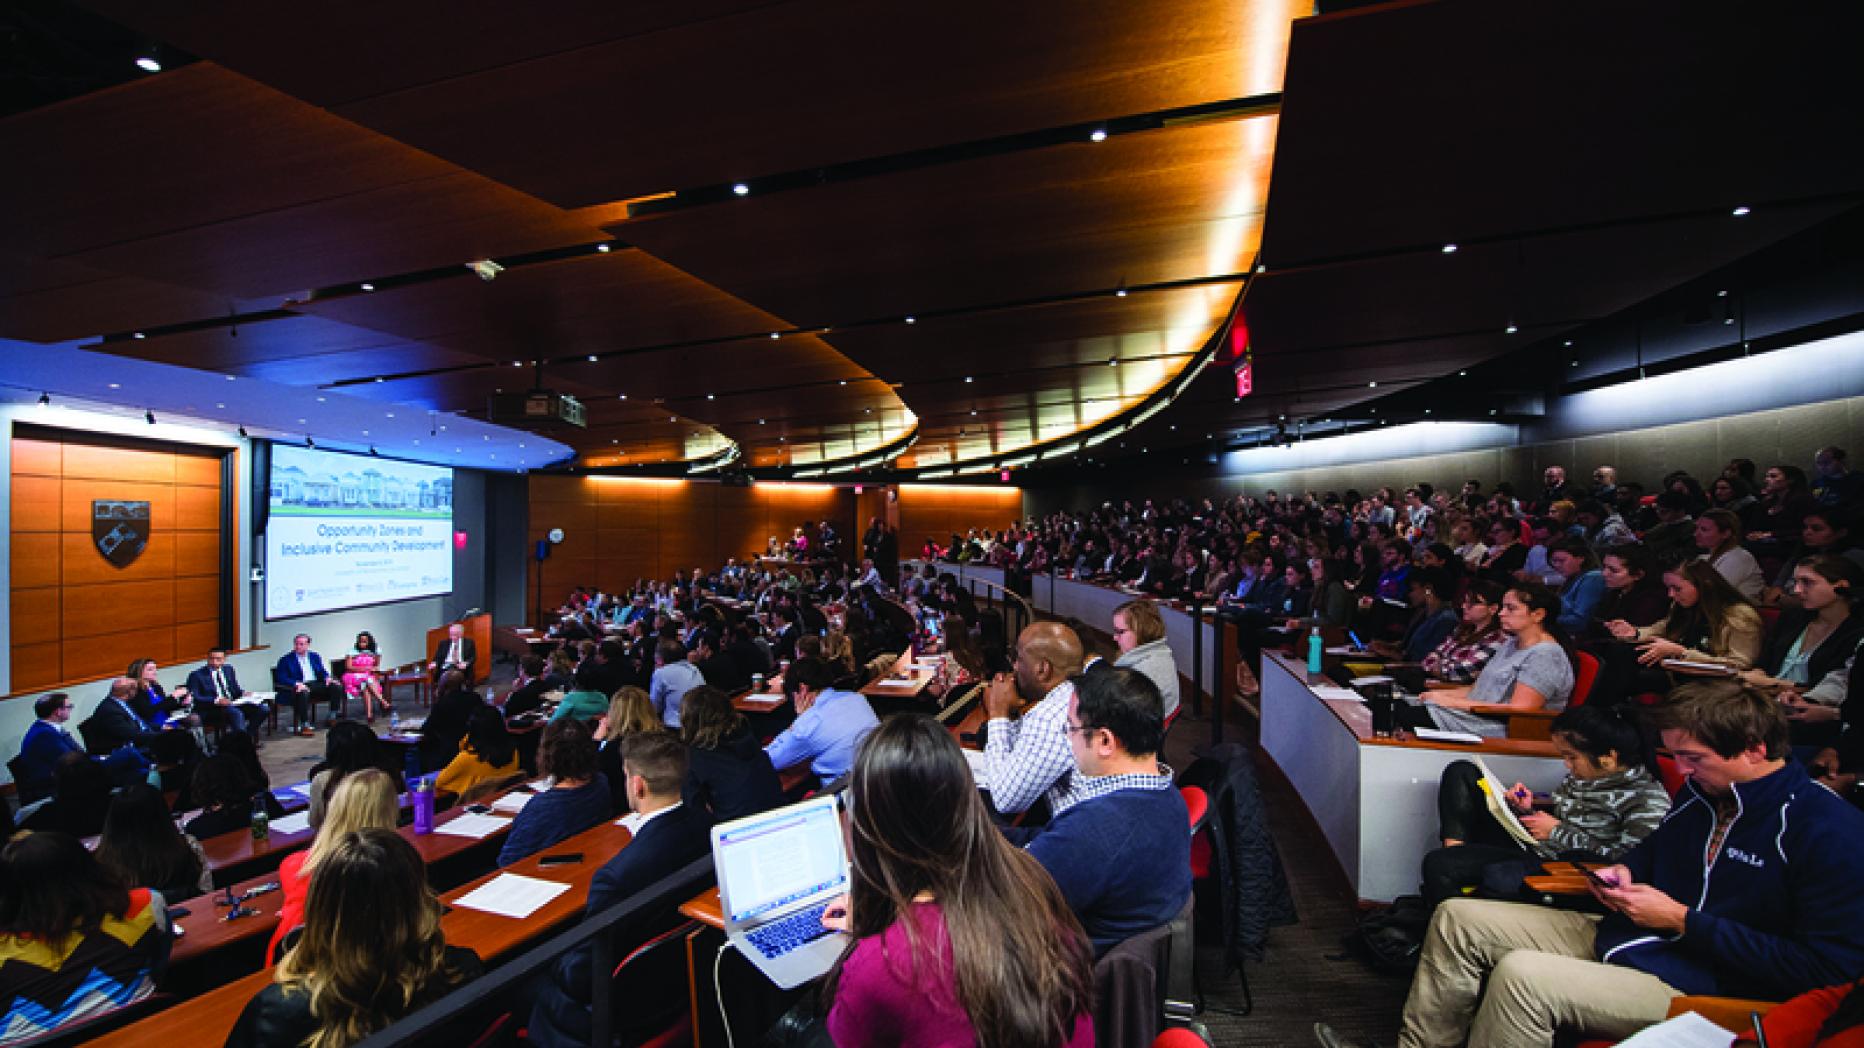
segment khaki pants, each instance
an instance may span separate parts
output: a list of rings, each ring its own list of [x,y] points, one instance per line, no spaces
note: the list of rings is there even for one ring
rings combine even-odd
[[[1669,1001],[1680,993],[1655,977],[1627,967],[1593,961],[1594,920],[1582,914],[1523,904],[1454,898],[1442,904],[1434,914],[1404,1012],[1400,1048],[1454,1048],[1466,1041],[1471,1048],[1522,1048],[1533,1045],[1552,1045],[1556,1029],[1576,1030],[1592,1036],[1622,1038],[1666,1017]]]

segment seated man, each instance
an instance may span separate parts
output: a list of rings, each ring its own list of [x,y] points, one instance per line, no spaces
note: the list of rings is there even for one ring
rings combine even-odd
[[[1068,681],[1082,670],[1083,646],[1073,630],[1057,622],[1035,622],[1021,632],[1013,655],[1014,675],[998,674],[986,687],[982,701],[988,720],[981,786],[989,791],[995,809],[1004,815],[1026,811],[1041,797],[1048,797],[1051,814],[1056,816],[1083,797],[1074,781],[1075,761],[1065,727],[1073,688]],[[1031,705],[1018,720],[1009,717],[1018,698]]]
[[[205,724],[223,723],[228,730],[239,732],[247,731],[244,714],[234,703],[245,694],[233,668],[227,665],[227,651],[221,647],[210,650],[207,663],[188,674],[186,685],[195,710]]]
[[[1788,759],[1788,728],[1776,702],[1729,680],[1679,686],[1652,715],[1664,743],[1690,777],[1666,820],[1619,864],[1605,869],[1593,893],[1609,910],[1602,922],[1576,912],[1512,903],[1454,898],[1437,908],[1404,1012],[1401,1046],[1551,1046],[1556,1030],[1617,1039],[1664,1019],[1672,997],[1692,993],[1775,1000],[1850,981],[1864,968],[1864,892],[1857,887],[1857,871],[1864,866],[1864,815],[1810,780],[1802,765]],[[1342,1043],[1322,1024],[1315,1031],[1323,1046]]]
[[[704,677],[694,660],[703,656],[703,649],[696,648],[690,653],[682,642],[674,638],[663,638],[657,643],[655,651],[656,668],[650,680],[649,694],[656,713],[667,728],[676,730],[680,725],[679,712],[680,702],[688,691],[705,683]]]
[[[682,805],[682,789],[688,765],[687,749],[675,736],[660,732],[634,733],[622,740],[622,758],[629,808],[640,820],[628,845],[595,873],[588,892],[586,913],[593,917],[709,853],[709,826],[704,810]],[[591,950],[586,946],[568,953],[541,982],[528,1027],[528,1040],[540,1045],[586,1045],[592,1034],[589,1002]],[[683,971],[679,986],[663,1000],[684,1000]],[[647,1001],[652,995],[635,994],[636,1001]],[[636,1012],[651,1012],[652,1008],[632,1008]]]
[[[94,756],[102,757],[128,746],[149,754],[156,746],[164,728],[159,721],[152,723],[137,712],[133,704],[139,689],[135,680],[124,677],[112,680],[108,692],[84,727],[87,745],[91,747]]]
[[[67,728],[74,706],[67,693],[57,692],[38,698],[34,704],[35,720],[27,729],[22,739],[16,784],[20,804],[26,805],[52,794],[59,760],[69,753],[83,756],[84,749]],[[116,783],[123,786],[143,778],[149,762],[132,746],[125,746],[103,755]]]
[[[473,640],[464,636],[464,626],[460,623],[449,624],[447,639],[438,644],[429,665],[430,674],[436,682],[447,670],[458,670],[464,673],[469,686],[474,679],[473,669],[476,658],[476,646]]]
[[[1163,735],[1162,701],[1153,682],[1135,669],[1107,667],[1076,678],[1066,731],[1073,749],[1080,799],[1038,832],[1010,830],[1011,838],[1028,837],[1025,847],[1051,874],[1100,955],[1127,938],[1176,919],[1191,894],[1189,815],[1184,800],[1172,783],[1171,770],[1156,758]]]
[[[837,671],[819,659],[804,658],[794,662],[783,680],[784,693],[794,706],[798,718],[764,748],[774,768],[781,770],[808,761],[820,784],[832,784],[852,767],[855,750],[866,734],[879,724],[866,695],[832,688]]]
[[[315,712],[320,704],[327,704],[333,720],[345,697],[341,686],[332,680],[320,655],[310,649],[311,636],[301,633],[294,636],[292,651],[279,659],[273,674],[280,702],[289,702],[294,708],[296,733],[306,736],[312,735]]]

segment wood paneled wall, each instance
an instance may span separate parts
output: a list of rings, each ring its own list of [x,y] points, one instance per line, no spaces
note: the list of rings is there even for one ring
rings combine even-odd
[[[63,682],[120,673],[133,658],[148,657],[167,664],[202,658],[219,641],[222,451],[90,441],[80,437],[43,437],[14,436],[11,446],[11,679],[13,691],[39,690]],[[149,501],[151,534],[145,551],[126,567],[114,567],[95,547],[92,536],[92,499]]]
[[[803,522],[834,519],[845,537],[853,517],[852,491],[829,485],[762,483],[749,487],[727,487],[716,482],[636,478],[532,476],[529,484],[531,548],[554,527],[567,534],[542,567],[543,602],[553,609],[576,584],[592,584],[606,589],[629,587],[639,577],[665,578],[698,566],[712,570],[729,558],[762,552],[770,535],[785,539]]]
[[[970,528],[1004,529],[1023,516],[1022,491],[1016,487],[919,484],[899,485],[898,524],[901,559],[916,559],[926,539],[930,538],[942,545],[949,543],[951,534],[964,535]]]

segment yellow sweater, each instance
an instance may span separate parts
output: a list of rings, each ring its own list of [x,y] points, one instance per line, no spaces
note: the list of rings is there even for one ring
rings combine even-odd
[[[519,773],[519,765],[515,750],[506,764],[499,766],[489,764],[463,742],[460,751],[439,774],[435,782],[435,791],[460,797],[475,786],[483,782],[503,780]]]

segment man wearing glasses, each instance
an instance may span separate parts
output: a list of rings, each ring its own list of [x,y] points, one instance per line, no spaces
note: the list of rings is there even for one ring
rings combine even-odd
[[[68,753],[84,757],[85,751],[67,727],[73,712],[73,704],[66,693],[56,692],[39,698],[34,704],[35,720],[27,729],[22,739],[16,786],[20,803],[25,805],[52,794],[57,765]],[[126,747],[106,756],[105,763],[113,772],[113,778],[120,783],[137,779],[147,770],[147,763],[137,751]]]

